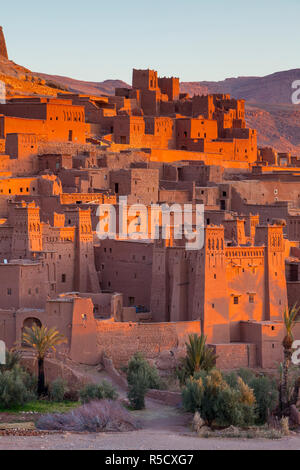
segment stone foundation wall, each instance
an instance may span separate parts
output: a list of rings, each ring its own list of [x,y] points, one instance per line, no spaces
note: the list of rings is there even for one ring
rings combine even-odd
[[[200,322],[158,323],[147,324],[129,323],[115,323],[110,320],[108,321],[97,321],[97,344],[99,352],[105,353],[106,356],[110,357],[117,368],[127,364],[132,355],[137,352],[143,352],[146,358],[155,363],[161,369],[173,368],[177,357],[185,355],[185,342],[188,341],[188,335],[195,333],[200,334]]]
[[[218,356],[216,365],[219,369],[224,370],[243,368],[253,368],[257,366],[256,344],[235,343],[237,344],[232,343],[230,344],[226,344],[210,345],[214,350],[215,354]]]

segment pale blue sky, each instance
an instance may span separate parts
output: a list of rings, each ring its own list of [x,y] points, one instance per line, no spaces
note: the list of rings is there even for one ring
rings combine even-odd
[[[9,55],[12,60],[35,71],[68,76],[82,80],[99,81],[118,78],[131,82],[131,68],[156,68],[160,75],[180,76],[182,81],[219,80],[234,76],[256,75],[260,76],[275,72],[299,67],[300,22],[300,0],[294,0],[135,0],[46,0],[13,0],[8,1],[1,0],[0,11],[0,24],[4,27]]]

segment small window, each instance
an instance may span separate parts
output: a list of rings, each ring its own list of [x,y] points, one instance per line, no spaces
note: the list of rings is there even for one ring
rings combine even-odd
[[[62,278],[62,283],[66,283],[66,274],[62,274],[61,280]]]
[[[249,294],[249,302],[250,304],[254,304],[255,302],[255,295],[253,294]]]
[[[9,288],[7,290],[7,295],[11,296],[12,294],[12,290],[13,289]]]
[[[235,296],[234,299],[234,304],[237,305],[239,304],[239,297]]]

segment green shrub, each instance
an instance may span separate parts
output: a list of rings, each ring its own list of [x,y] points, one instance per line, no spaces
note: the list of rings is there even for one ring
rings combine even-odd
[[[0,364],[0,372],[9,371],[10,371],[16,366],[20,366],[21,355],[20,354],[18,351],[10,350],[12,351],[6,350],[6,357],[5,364]]]
[[[182,394],[183,404],[185,411],[190,412],[194,412],[201,409],[202,402],[204,390],[203,388],[203,384],[201,379],[196,379],[192,378],[188,380],[185,388],[182,390]]]
[[[278,402],[278,387],[275,379],[269,378],[268,376],[262,375],[257,376],[254,372],[248,369],[241,369],[236,373],[226,374],[224,377],[226,381],[231,387],[236,388],[237,386],[239,376],[249,388],[252,389],[256,400],[256,424],[265,424],[269,415],[275,408]]]
[[[249,384],[256,376],[256,374],[250,369],[244,368],[240,368],[237,372],[237,376],[241,377],[244,382],[249,385]]]
[[[278,402],[278,390],[276,385],[276,381],[271,379],[266,376],[258,376],[251,381],[249,385],[253,390],[254,394],[256,398],[257,406],[257,423],[262,424],[266,423],[269,415],[275,409]]]
[[[237,379],[236,388],[230,387],[219,370],[214,370],[208,374],[203,374],[198,378],[193,377],[188,380],[186,386],[182,391],[183,405],[185,410],[191,412],[199,411],[201,416],[210,427],[213,424],[220,426],[247,426],[253,424],[255,419],[255,398],[251,389],[245,384],[241,378]]]
[[[143,370],[145,375],[143,375],[145,382],[146,380],[146,385],[148,389],[161,389],[162,383],[158,371],[156,367],[150,365],[148,361],[145,359],[141,353],[136,353],[130,360],[128,364],[127,371],[127,380],[129,385],[133,383],[136,379],[136,375],[138,371]]]
[[[61,378],[57,378],[50,384],[49,389],[49,397],[51,401],[59,403],[59,402],[63,402],[67,392],[68,392],[68,388],[66,382]]]
[[[145,396],[149,387],[148,386],[149,382],[149,378],[147,377],[145,369],[141,368],[137,370],[132,372],[131,371],[129,386],[128,397],[131,407],[135,410],[140,410],[145,408]]]
[[[114,387],[110,383],[105,380],[98,384],[88,384],[79,391],[80,399],[82,403],[88,403],[94,400],[101,400],[105,399],[110,400],[117,400],[118,395]]]
[[[15,365],[11,370],[0,371],[0,409],[9,409],[13,408],[17,406],[21,406],[30,401],[34,400],[36,397],[36,386],[37,384],[36,379],[31,376],[26,372],[19,366]]]
[[[145,396],[148,389],[162,389],[162,382],[159,375],[157,368],[150,365],[148,361],[145,359],[141,353],[137,353],[129,360],[128,366],[126,370],[127,374],[127,380],[129,389],[128,394],[128,398],[133,409],[143,409],[145,406]]]

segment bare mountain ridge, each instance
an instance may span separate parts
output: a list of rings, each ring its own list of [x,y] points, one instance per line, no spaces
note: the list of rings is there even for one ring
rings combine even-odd
[[[94,82],[82,81],[66,77],[55,75],[43,74],[39,73],[38,76],[48,81],[52,81],[62,86],[62,87],[66,87],[69,91],[78,93],[87,94],[98,96],[103,95],[114,95],[115,88],[120,87],[125,87],[130,88],[130,86],[124,82],[120,80],[106,80],[102,82]]]
[[[296,80],[300,80],[300,69],[294,69],[288,71],[278,72],[262,77],[245,77],[229,78],[223,81],[215,82],[201,81],[203,82],[183,82],[181,85],[183,92],[188,92],[192,95],[197,94],[202,89],[209,93],[228,93],[238,99],[244,99],[248,102],[271,104],[291,104],[291,97],[293,92],[292,83]]]

